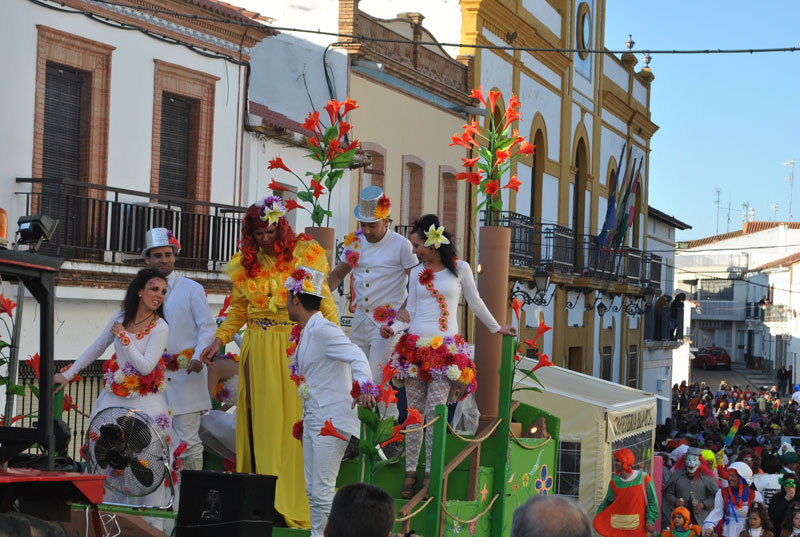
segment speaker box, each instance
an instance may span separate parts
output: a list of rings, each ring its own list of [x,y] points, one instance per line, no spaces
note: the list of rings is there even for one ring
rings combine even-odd
[[[275,476],[238,473],[228,473],[188,470],[183,470],[181,474],[180,499],[176,530],[178,537],[218,537],[222,535],[234,537],[271,537],[273,523],[275,516],[274,508],[275,486],[277,480]]]

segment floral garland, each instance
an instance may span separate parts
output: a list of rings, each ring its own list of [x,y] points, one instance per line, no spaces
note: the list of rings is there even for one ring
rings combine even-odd
[[[304,376],[299,374],[299,368],[295,356],[295,352],[300,339],[302,329],[300,325],[295,325],[292,329],[286,351],[290,361],[289,363],[290,377],[297,387],[297,395],[304,401],[310,398],[310,392]]]
[[[350,267],[354,270],[358,265],[360,254],[359,250],[361,243],[361,238],[363,235],[363,231],[359,229],[358,231],[352,232],[345,237],[344,242],[345,249],[344,249],[343,254],[344,258]]]
[[[387,305],[378,307],[374,309],[373,315],[373,319],[379,324],[388,326],[392,326],[396,319],[397,311],[388,304]]]
[[[433,379],[446,378],[454,382],[458,382],[466,386],[464,396],[476,390],[477,385],[475,364],[472,360],[472,349],[463,339],[460,335],[448,336],[421,337],[414,334],[404,334],[399,340],[395,348],[391,364],[396,370],[394,378],[401,381],[407,378],[418,378],[424,381],[429,381]]]
[[[352,386],[350,394],[353,399],[357,399],[362,393],[365,394],[371,395],[377,399],[381,396],[381,388],[372,381],[361,381],[353,380]]]
[[[158,319],[154,318],[148,325],[148,326],[141,330],[135,333],[136,340],[140,340],[144,337],[150,333],[151,329],[157,325]]]
[[[187,369],[192,357],[194,354],[194,349],[187,348],[176,354],[165,353],[162,355],[162,359],[167,370],[174,372],[183,369]]]
[[[229,378],[219,381],[215,387],[214,394],[214,399],[220,403],[232,405],[236,404],[236,400],[238,389],[238,375],[235,375]]]
[[[325,250],[318,244],[311,241],[310,237],[300,234],[298,239],[293,258],[291,263],[280,263],[273,260],[269,260],[266,254],[259,252],[258,257],[259,262],[258,273],[253,277],[248,276],[244,267],[241,263],[241,253],[234,256],[228,268],[228,273],[235,286],[241,290],[255,307],[277,313],[281,308],[285,308],[288,295],[288,291],[284,286],[285,281],[300,264],[326,272],[328,268],[325,259]]]
[[[435,287],[433,283],[435,277],[434,273],[431,269],[427,268],[420,272],[419,277],[419,283],[425,287],[437,302],[440,309],[439,324],[440,331],[445,332],[448,330],[448,319],[449,313],[445,296],[440,293]]]
[[[383,220],[389,217],[391,207],[391,203],[388,197],[384,193],[378,200],[375,208],[373,214],[374,218],[378,220]]]
[[[163,359],[159,359],[158,363],[148,375],[142,375],[132,364],[126,363],[121,369],[118,364],[116,353],[103,364],[104,380],[104,389],[108,392],[118,396],[127,398],[164,392],[166,387],[164,371],[165,367]]]

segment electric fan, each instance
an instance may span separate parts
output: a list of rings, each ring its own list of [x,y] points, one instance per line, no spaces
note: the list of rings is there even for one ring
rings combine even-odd
[[[88,472],[106,476],[105,488],[127,497],[143,497],[153,492],[167,480],[172,490],[172,497],[166,506],[147,506],[157,508],[170,508],[174,499],[174,491],[171,474],[169,470],[169,453],[167,443],[154,420],[146,414],[138,410],[121,407],[109,407],[99,412],[92,420],[88,429],[86,441],[86,457]],[[137,504],[118,504],[135,506],[141,507]]]

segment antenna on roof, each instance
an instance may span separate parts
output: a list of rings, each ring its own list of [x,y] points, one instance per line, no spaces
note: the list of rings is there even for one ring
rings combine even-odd
[[[716,211],[716,235],[720,234],[719,233],[719,222],[720,200],[721,190],[718,186],[715,190],[715,194],[716,198],[714,202],[717,208]]]
[[[791,168],[791,173],[789,177],[782,178],[785,180],[788,180],[790,185],[790,190],[789,213],[789,221],[793,220],[792,219],[792,200],[794,177],[794,170],[795,162],[792,158],[788,161],[783,163]]]

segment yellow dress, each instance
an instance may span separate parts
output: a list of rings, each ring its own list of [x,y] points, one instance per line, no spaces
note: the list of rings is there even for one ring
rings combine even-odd
[[[309,506],[305,490],[302,444],[292,436],[292,426],[302,418],[302,402],[298,395],[296,386],[289,376],[289,360],[286,353],[289,335],[295,323],[289,321],[286,306],[287,291],[283,286],[286,279],[297,266],[302,265],[327,273],[329,269],[324,249],[316,242],[298,237],[291,266],[279,272],[275,258],[261,251],[257,255],[260,271],[254,278],[248,277],[241,263],[241,253],[235,254],[226,270],[234,285],[228,316],[215,335],[225,344],[229,343],[236,332],[247,322],[247,327],[242,343],[237,401],[236,437],[237,472],[251,472],[250,441],[248,435],[250,414],[247,403],[245,368],[248,363],[253,423],[253,440],[257,473],[277,476],[275,507],[291,527],[310,527]],[[338,313],[326,280],[320,310],[326,318],[338,324]]]

